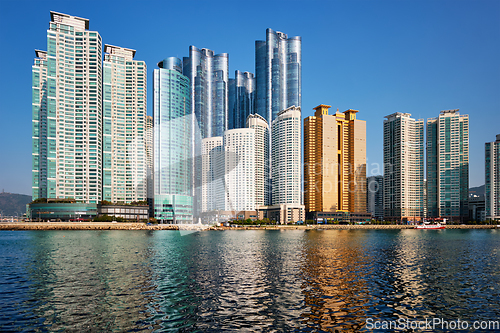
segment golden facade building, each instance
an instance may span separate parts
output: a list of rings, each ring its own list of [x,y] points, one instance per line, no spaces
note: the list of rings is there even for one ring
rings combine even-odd
[[[304,175],[305,179],[304,190],[304,195],[306,211],[311,212],[319,211],[323,212],[334,211],[366,212],[366,121],[356,119],[357,110],[348,110],[341,113],[337,112],[330,116],[328,110],[331,106],[321,104],[315,108],[315,115],[306,118],[304,122]]]

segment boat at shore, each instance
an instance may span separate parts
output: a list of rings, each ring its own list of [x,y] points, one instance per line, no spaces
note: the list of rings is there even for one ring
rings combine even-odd
[[[440,223],[436,224],[427,224],[417,225],[416,224],[415,229],[444,229],[446,228],[445,225],[441,225]]]

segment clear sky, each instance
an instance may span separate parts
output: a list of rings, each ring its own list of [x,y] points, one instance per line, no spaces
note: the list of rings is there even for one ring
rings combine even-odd
[[[229,53],[230,77],[238,70],[254,72],[254,41],[265,39],[265,29],[269,28],[302,38],[302,93],[303,118],[312,115],[312,108],[320,104],[328,104],[341,111],[351,108],[359,110],[358,118],[367,121],[367,174],[381,174],[383,161],[382,126],[385,115],[397,112],[409,112],[416,118],[437,117],[440,110],[457,109],[470,116],[470,187],[484,184],[484,142],[495,141],[495,135],[500,133],[500,0],[470,1],[464,0],[442,1],[246,1],[238,0],[224,1],[47,1],[0,0],[0,190],[14,193],[31,194],[31,68],[36,49],[46,50],[46,31],[49,26],[51,10],[90,19],[90,30],[98,30],[104,43],[136,49],[136,59],[146,61],[148,68],[148,114],[152,113],[152,72],[158,61],[170,56],[187,57],[189,45],[211,49],[218,53]]]

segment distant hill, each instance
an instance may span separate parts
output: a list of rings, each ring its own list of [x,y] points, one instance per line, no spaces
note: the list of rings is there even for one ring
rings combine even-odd
[[[26,212],[26,205],[32,201],[32,197],[28,195],[8,193],[6,192],[0,192],[0,209],[4,216],[16,216],[16,215],[20,216]]]
[[[484,196],[485,194],[485,185],[480,185],[482,186],[474,187],[469,189],[469,197],[471,197],[473,195]]]

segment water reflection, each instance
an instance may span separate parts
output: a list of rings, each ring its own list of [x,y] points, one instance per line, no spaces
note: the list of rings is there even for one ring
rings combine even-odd
[[[302,269],[303,273],[301,286],[304,297],[304,304],[301,322],[304,326],[325,331],[331,331],[335,329],[346,330],[359,330],[365,323],[360,319],[364,318],[370,296],[368,292],[366,277],[372,272],[371,259],[371,253],[365,251],[366,233],[354,233],[350,231],[339,231],[331,232],[311,231],[306,233],[306,243],[303,250],[304,261]]]
[[[0,232],[0,331],[176,331],[187,332],[250,331],[254,332],[311,331],[329,332],[366,330],[365,322],[369,317],[374,320],[421,319],[428,317],[468,320],[498,320],[500,297],[500,233],[495,230],[460,230],[422,231],[418,230],[374,231],[268,231],[204,231],[183,236],[177,231],[53,231]]]
[[[126,233],[118,231],[102,232],[98,231],[77,233],[65,231],[33,233],[29,248],[23,250],[27,259],[22,267],[29,282],[29,292],[25,295],[21,307],[27,310],[20,313],[21,319],[28,320],[31,325],[41,325],[52,331],[71,329],[89,329],[95,327],[110,327],[123,331],[135,326],[135,321],[146,318],[147,291],[151,290],[151,273],[147,263],[149,258],[148,242]]]

